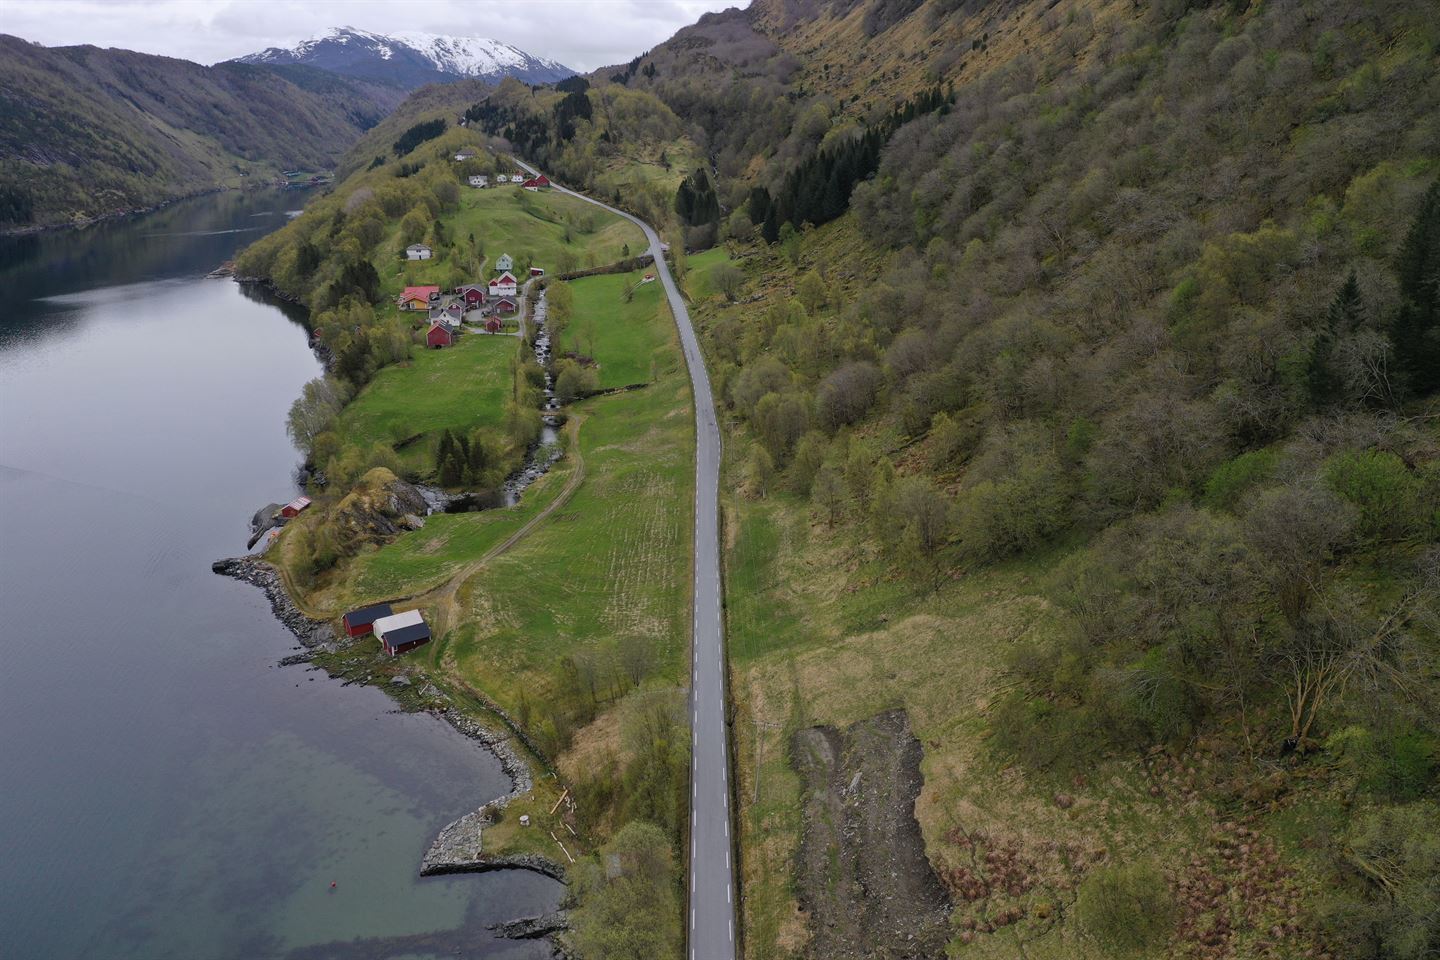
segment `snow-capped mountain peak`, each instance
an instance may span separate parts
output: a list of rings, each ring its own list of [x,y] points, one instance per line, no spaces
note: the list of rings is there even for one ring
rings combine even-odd
[[[495,80],[511,75],[527,82],[555,82],[575,73],[555,60],[536,57],[502,41],[481,37],[451,36],[411,31],[381,34],[346,26],[332,29],[289,48],[274,48],[239,58],[240,62],[270,64],[301,63],[342,74],[387,82],[407,87],[466,78]]]

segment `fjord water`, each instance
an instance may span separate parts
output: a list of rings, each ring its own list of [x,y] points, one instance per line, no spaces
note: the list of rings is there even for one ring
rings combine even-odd
[[[385,694],[275,663],[295,646],[256,588],[211,574],[211,560],[244,552],[249,516],[264,503],[289,499],[299,455],[284,433],[285,412],[302,384],[320,372],[302,326],[280,306],[205,273],[245,244],[282,225],[304,195],[272,193],[197,198],[156,213],[76,231],[0,240],[0,482],[0,958],[340,958],[462,956],[525,958],[549,955],[544,944],[492,941],[484,925],[555,906],[560,885],[526,872],[418,880],[418,859],[440,826],[509,788],[498,761],[433,717],[397,714]]]

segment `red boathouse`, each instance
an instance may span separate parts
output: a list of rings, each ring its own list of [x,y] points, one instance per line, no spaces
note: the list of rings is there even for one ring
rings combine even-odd
[[[353,638],[369,634],[372,630],[374,622],[379,619],[390,616],[392,612],[391,606],[386,603],[380,603],[358,609],[344,614],[343,621],[346,635]]]
[[[305,496],[301,496],[294,499],[282,507],[280,511],[281,516],[287,518],[293,518],[311,505],[311,499]]]

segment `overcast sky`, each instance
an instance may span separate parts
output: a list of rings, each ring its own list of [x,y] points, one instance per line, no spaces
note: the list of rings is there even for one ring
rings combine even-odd
[[[626,61],[671,36],[678,28],[694,22],[704,12],[749,4],[747,0],[510,0],[310,0],[301,3],[272,0],[0,0],[0,31],[52,46],[87,43],[178,57],[208,64],[275,46],[288,47],[335,26],[350,26],[378,33],[403,30],[494,38],[582,71]]]

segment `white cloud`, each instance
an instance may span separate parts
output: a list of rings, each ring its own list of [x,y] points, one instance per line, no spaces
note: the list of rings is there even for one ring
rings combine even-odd
[[[90,44],[171,56],[209,64],[273,46],[287,47],[335,26],[346,25],[379,33],[402,30],[489,37],[509,42],[533,55],[551,58],[583,71],[624,62],[659,43],[706,12],[747,5],[748,0],[518,0],[312,0],[306,4],[273,0],[3,0],[0,30],[50,46]]]

